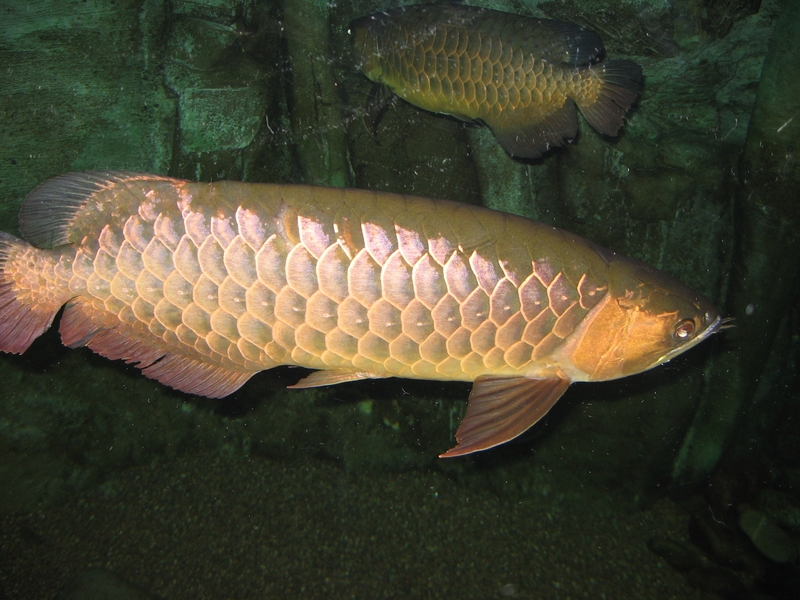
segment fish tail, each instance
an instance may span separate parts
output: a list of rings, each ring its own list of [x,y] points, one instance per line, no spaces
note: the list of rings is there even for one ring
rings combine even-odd
[[[642,82],[642,74],[641,67],[635,63],[625,60],[612,60],[589,67],[588,72],[599,82],[599,91],[596,85],[591,86],[590,93],[583,93],[576,95],[574,99],[585,118],[600,133],[611,136],[616,136],[622,124],[624,115],[637,98]]]
[[[53,268],[56,264],[53,252],[36,248],[24,241],[6,233],[0,231],[0,351],[14,353],[22,353],[49,327],[60,308],[68,300],[70,293],[66,281],[59,282],[53,275]]]

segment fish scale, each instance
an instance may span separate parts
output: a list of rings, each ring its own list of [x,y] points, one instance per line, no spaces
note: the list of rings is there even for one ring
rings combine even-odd
[[[533,273],[520,273],[525,285],[541,285],[548,296],[524,294],[501,270],[494,245],[487,244],[468,253],[456,248],[460,242],[452,232],[426,231],[420,219],[406,213],[399,238],[393,219],[374,207],[360,220],[356,211],[350,214],[316,211],[311,216],[295,205],[291,186],[264,191],[263,197],[288,199],[289,204],[267,203],[246,211],[232,205],[220,205],[214,214],[192,208],[203,199],[186,183],[181,216],[142,209],[122,222],[105,225],[103,240],[89,241],[77,250],[71,290],[89,294],[93,310],[118,316],[123,312],[134,314],[127,320],[139,334],[167,345],[177,340],[182,353],[204,356],[223,366],[256,370],[287,362],[315,368],[329,368],[350,361],[359,368],[380,376],[431,377],[472,380],[480,373],[511,374],[535,358],[534,347],[543,340],[548,348],[567,337],[578,320],[558,318],[580,299],[577,288],[561,272],[547,285]],[[320,289],[317,272],[344,274],[339,288]],[[558,312],[525,329],[521,310],[530,315],[541,310]],[[276,223],[272,232],[248,224],[248,220]],[[336,237],[335,231],[351,231],[349,242]],[[449,360],[448,349],[463,358],[457,363]],[[466,299],[460,309],[447,281],[456,295]],[[463,290],[466,273],[473,289]]]
[[[66,304],[60,327],[63,341],[70,346],[86,345],[105,356],[136,362],[145,374],[181,390],[216,397],[231,393],[257,372],[285,363],[319,369],[293,387],[310,387],[366,378],[399,377],[476,382],[457,446],[447,457],[484,449],[518,435],[545,413],[571,382],[615,378],[659,364],[718,329],[720,319],[710,303],[662,273],[555,228],[515,216],[458,203],[359,190],[225,182],[203,184],[143,174],[89,173],[66,175],[43,184],[27,198],[20,215],[21,229],[32,245],[0,233],[0,350],[21,352],[49,325],[60,306]]]

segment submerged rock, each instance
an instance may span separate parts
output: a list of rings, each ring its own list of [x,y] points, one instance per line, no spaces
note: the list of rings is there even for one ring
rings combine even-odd
[[[793,561],[797,558],[798,550],[796,542],[766,515],[756,510],[746,510],[739,516],[739,525],[759,551],[772,561],[780,563],[788,563]]]
[[[800,531],[800,499],[793,494],[777,490],[767,489],[760,492],[758,498],[758,506],[781,526],[794,530]]]
[[[689,535],[694,544],[705,551],[711,559],[721,566],[729,567],[747,573],[756,578],[762,577],[766,569],[763,559],[755,552],[750,549],[746,541],[736,526],[735,522],[727,523],[712,516],[693,514],[689,522]]]

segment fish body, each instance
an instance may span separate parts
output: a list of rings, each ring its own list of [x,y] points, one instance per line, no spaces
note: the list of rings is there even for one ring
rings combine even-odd
[[[674,279],[642,263],[617,255],[573,234],[525,218],[455,202],[352,189],[228,182],[198,183],[153,175],[118,172],[66,174],[43,183],[26,198],[20,213],[20,228],[27,242],[0,232],[0,351],[21,353],[49,326],[64,304],[60,327],[63,343],[72,347],[85,345],[109,358],[136,363],[144,374],[176,389],[216,398],[232,393],[257,372],[283,364],[319,369],[293,387],[312,387],[368,378],[398,377],[475,382],[456,447],[444,455],[454,456],[492,447],[519,435],[545,414],[572,382],[614,379],[647,370],[688,349],[718,329],[721,321],[714,305]]]
[[[600,37],[590,30],[568,22],[533,18],[481,8],[458,5],[414,5],[365,16],[352,22],[350,28],[358,66],[370,80],[386,85],[401,98],[426,110],[451,115],[466,121],[481,121],[488,125],[506,151],[514,157],[535,158],[552,147],[562,145],[577,134],[576,104],[591,125],[601,133],[614,137],[621,126],[623,116],[636,98],[641,84],[641,68],[633,62],[621,60],[601,62],[604,50]]]

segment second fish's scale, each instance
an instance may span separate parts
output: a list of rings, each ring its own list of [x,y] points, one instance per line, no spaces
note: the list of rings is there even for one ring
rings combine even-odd
[[[623,116],[636,98],[642,81],[641,67],[627,60],[603,61],[603,43],[595,32],[568,22],[534,18],[470,6],[446,5],[416,5],[393,9],[359,18],[351,23],[350,29],[358,65],[369,79],[385,85],[404,100],[430,111],[451,115],[466,121],[478,120],[488,124],[507,153],[520,158],[535,158],[555,146],[560,146],[577,135],[576,104],[590,124],[601,133],[614,137],[622,125]]]

